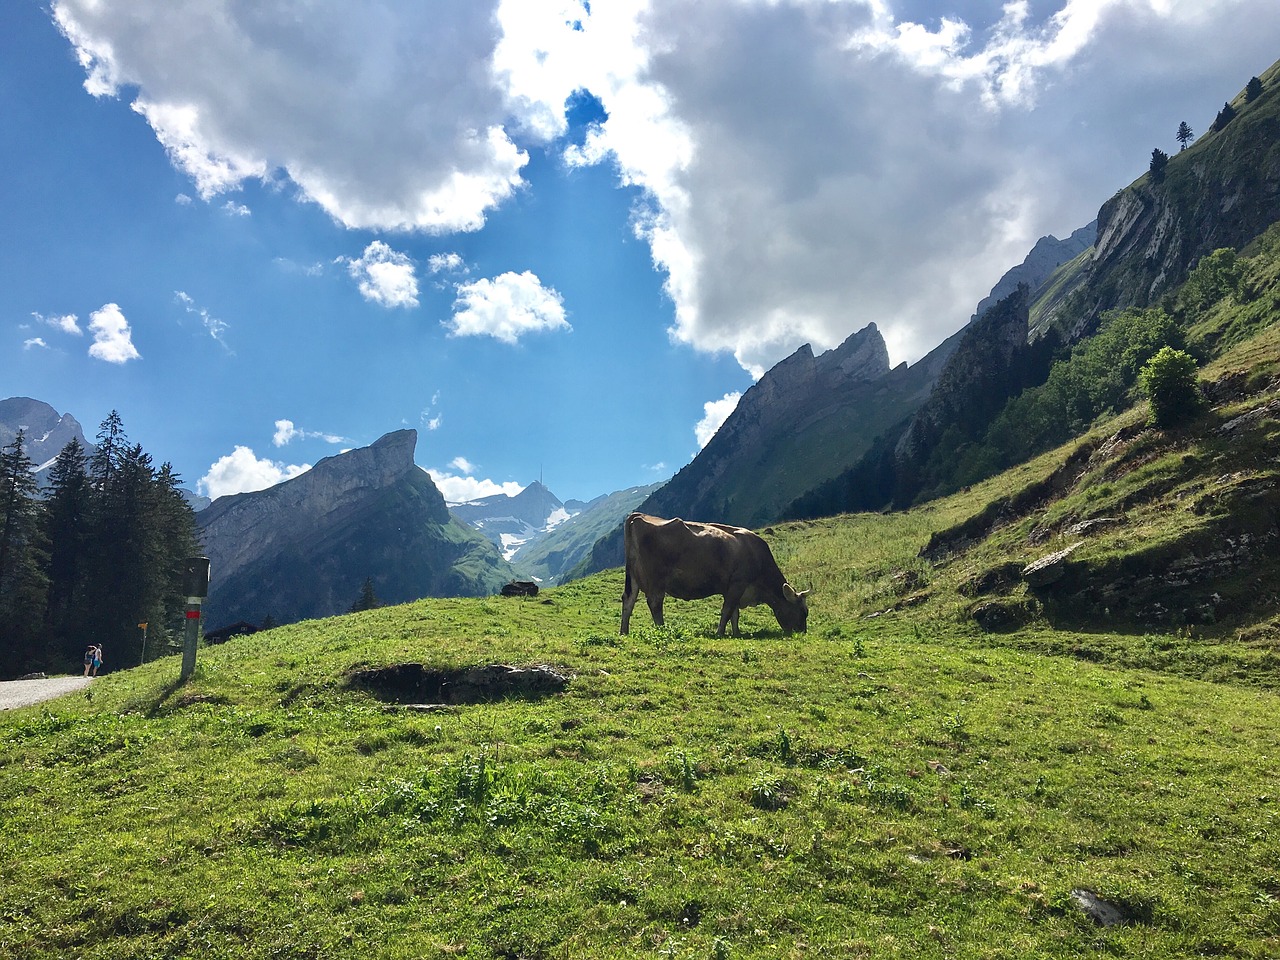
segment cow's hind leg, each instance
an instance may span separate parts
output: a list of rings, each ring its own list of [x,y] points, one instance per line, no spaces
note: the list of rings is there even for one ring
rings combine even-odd
[[[664,620],[663,610],[665,595],[664,593],[655,591],[646,596],[647,603],[650,610],[653,621],[656,626],[664,626]]]
[[[629,631],[629,623],[632,611],[640,592],[638,582],[628,574],[626,581],[622,602],[622,611],[620,631],[620,635],[627,635]]]

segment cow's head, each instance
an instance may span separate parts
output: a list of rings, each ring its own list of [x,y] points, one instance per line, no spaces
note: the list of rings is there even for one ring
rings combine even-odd
[[[783,603],[776,607],[774,611],[781,627],[786,633],[806,632],[807,626],[808,607],[806,596],[809,591],[797,591],[788,583],[784,582],[783,591]]]

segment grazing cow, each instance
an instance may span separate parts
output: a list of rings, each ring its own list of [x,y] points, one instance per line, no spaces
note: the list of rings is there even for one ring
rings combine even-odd
[[[722,594],[723,602],[717,636],[723,636],[727,625],[731,624],[734,637],[739,635],[739,608],[768,603],[785,633],[806,631],[808,609],[805,592],[798,592],[785,580],[765,540],[747,529],[719,524],[667,520],[632,512],[624,522],[625,580],[620,634],[628,634],[631,611],[640,593],[644,593],[655,624],[663,625],[663,601],[667,595],[688,601]]]

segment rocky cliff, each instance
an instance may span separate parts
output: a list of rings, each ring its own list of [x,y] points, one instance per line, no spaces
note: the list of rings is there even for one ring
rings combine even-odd
[[[1040,238],[1022,262],[1005,273],[983,300],[979,302],[970,322],[974,322],[999,301],[1016,292],[1019,286],[1024,285],[1033,291],[1037,291],[1048,282],[1060,266],[1073,260],[1093,246],[1097,235],[1097,220],[1074,231],[1062,241],[1051,235]]]
[[[258,622],[269,615],[279,623],[346,612],[367,577],[372,579],[378,599],[389,604],[426,596],[483,595],[494,592],[512,575],[494,545],[453,518],[432,479],[413,462],[417,431],[404,430],[386,435],[371,446],[324,459],[305,474],[266,490],[220,498],[198,515],[202,542],[212,565],[206,620],[212,625],[239,620]]]
[[[743,395],[734,411],[694,460],[640,507],[646,512],[754,526],[774,520],[780,507],[817,478],[833,475],[858,456],[875,436],[875,415],[851,419],[851,410],[865,410],[872,397],[884,387],[901,403],[911,402],[884,382],[891,372],[885,343],[874,323],[851,336],[837,348],[816,357],[807,343],[771,369]]]
[[[1087,302],[1071,332],[1070,340],[1089,331],[1103,310],[1153,304],[1181,281],[1200,257],[1221,247],[1241,248],[1280,217],[1280,74],[1280,63],[1263,74],[1263,93],[1249,103],[1241,92],[1232,103],[1237,115],[1220,129],[1208,131],[1187,149],[1171,155],[1161,177],[1148,173],[1108,200],[1099,211],[1096,244],[1087,264]]]

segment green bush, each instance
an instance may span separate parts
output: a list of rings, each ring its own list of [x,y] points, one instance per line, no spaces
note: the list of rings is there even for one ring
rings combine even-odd
[[[1140,381],[1149,398],[1151,406],[1151,422],[1162,428],[1175,427],[1191,420],[1203,409],[1205,401],[1200,391],[1196,374],[1196,361],[1187,352],[1166,346],[1160,349],[1141,370]]]

